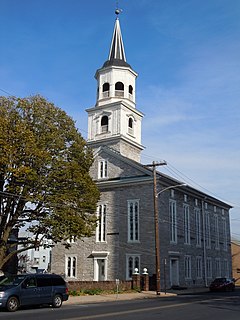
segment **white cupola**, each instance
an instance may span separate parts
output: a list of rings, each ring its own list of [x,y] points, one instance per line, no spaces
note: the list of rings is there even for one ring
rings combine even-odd
[[[141,123],[143,114],[136,109],[135,94],[136,82],[137,74],[126,61],[126,59],[118,15],[115,22],[108,60],[103,64],[102,68],[98,69],[95,75],[97,82],[97,99],[95,107],[86,110],[88,113],[88,144],[95,149],[102,145],[106,145],[119,152],[123,155],[139,162],[140,160],[140,153],[143,149],[141,142]],[[120,12],[116,10],[117,15]]]

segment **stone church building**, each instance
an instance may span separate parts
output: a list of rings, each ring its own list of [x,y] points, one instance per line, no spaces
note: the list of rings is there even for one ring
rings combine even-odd
[[[101,193],[97,211],[98,223],[94,237],[76,241],[72,240],[70,250],[59,244],[52,249],[52,272],[63,274],[67,280],[80,280],[85,281],[130,280],[134,272],[142,273],[145,267],[150,276],[156,275],[155,215],[154,202],[154,172],[153,167],[148,167],[140,163],[141,152],[143,148],[141,141],[141,123],[144,115],[136,107],[136,82],[137,74],[128,63],[127,64],[118,16],[115,23],[109,56],[101,68],[96,71],[95,77],[97,81],[97,100],[95,106],[86,110],[88,114],[88,144],[94,151],[94,163],[91,169],[91,174]],[[184,286],[207,286],[212,279],[219,276],[231,276],[231,249],[229,211],[231,207],[227,204],[207,194],[188,186],[173,178],[157,171],[156,179],[159,244],[158,242],[161,287]]]

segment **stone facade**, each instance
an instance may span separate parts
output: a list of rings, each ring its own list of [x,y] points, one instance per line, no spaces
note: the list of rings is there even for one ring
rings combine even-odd
[[[106,220],[102,233],[106,234],[99,240],[99,229],[94,236],[72,244],[71,249],[65,250],[60,244],[54,248],[52,254],[52,272],[63,273],[68,280],[99,281],[130,280],[135,266],[142,272],[143,268],[147,268],[150,277],[155,274],[155,245],[152,171],[138,163],[124,157],[112,150],[104,147],[95,154],[95,161],[92,168],[93,175],[101,192],[101,198],[98,205],[106,207]],[[218,200],[187,186],[165,191],[161,194],[158,200],[160,248],[161,287],[182,286],[187,287],[208,285],[216,276],[231,276],[231,256],[229,222],[229,206]],[[134,223],[137,229],[137,239],[130,239],[131,227],[129,204],[132,201],[138,204],[137,219]],[[157,173],[157,189],[161,190],[169,186],[177,185],[176,181],[167,176]],[[173,201],[176,205],[176,240],[171,242],[171,230],[174,226],[170,214],[170,205]],[[106,160],[109,175],[103,179],[97,176],[99,161]],[[74,276],[67,276],[67,261],[68,257],[76,257],[76,268]],[[184,207],[188,207],[188,223],[184,215]],[[196,210],[199,214],[199,229],[197,225]],[[186,236],[189,232],[188,244],[186,242]],[[128,264],[132,257],[133,265]],[[138,262],[134,261],[137,257]]]

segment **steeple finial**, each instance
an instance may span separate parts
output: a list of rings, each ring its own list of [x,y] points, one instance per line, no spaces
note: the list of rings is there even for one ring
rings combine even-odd
[[[118,3],[118,1],[116,1],[116,7],[115,11],[116,17],[118,20],[118,16],[123,10],[119,8]]]

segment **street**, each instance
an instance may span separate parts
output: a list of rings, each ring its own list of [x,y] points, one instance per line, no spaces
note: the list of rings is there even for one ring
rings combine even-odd
[[[101,320],[106,319],[126,320],[136,318],[139,320],[149,320],[166,319],[177,320],[181,319],[188,320],[202,320],[216,318],[219,320],[227,319],[232,320],[239,320],[240,310],[240,290],[230,293],[209,293],[182,295],[164,298],[156,298],[139,300],[106,302],[95,304],[86,304],[66,305],[59,309],[53,309],[50,307],[45,307],[22,309],[14,313],[10,313],[2,310],[0,312],[0,319],[37,320],[86,320],[97,319]]]

